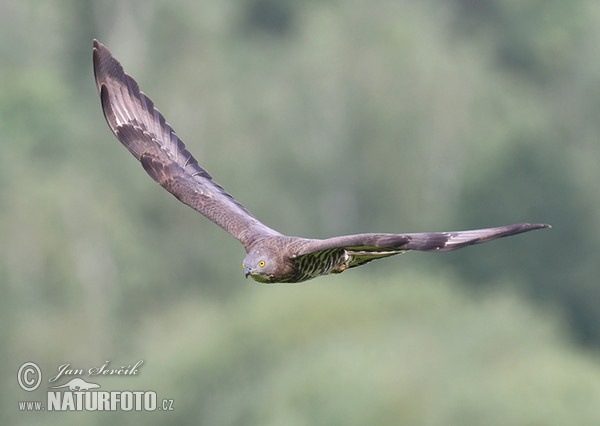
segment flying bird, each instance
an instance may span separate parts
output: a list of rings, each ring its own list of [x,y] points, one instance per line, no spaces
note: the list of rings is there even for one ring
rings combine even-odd
[[[200,165],[148,97],[141,92],[135,80],[125,73],[121,65],[104,45],[94,39],[93,48],[93,61],[95,78],[105,119],[117,139],[138,159],[145,170],[155,181],[181,201],[214,222],[241,242],[247,254],[242,264],[246,276],[263,283],[297,283],[328,274],[337,273],[362,265],[374,260],[396,255],[412,250],[435,252],[450,251],[500,238],[550,226],[546,224],[535,224],[523,223],[484,229],[450,232],[392,234],[388,233],[371,233],[341,236],[325,239],[311,239],[284,235],[259,221],[241,204],[212,179],[211,175]]]

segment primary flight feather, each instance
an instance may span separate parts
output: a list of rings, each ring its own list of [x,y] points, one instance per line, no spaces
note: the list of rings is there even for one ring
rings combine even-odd
[[[247,255],[243,262],[246,277],[250,276],[257,281],[269,283],[294,283],[333,273],[338,273],[374,260],[399,254],[409,250],[432,251],[448,251],[536,229],[549,228],[548,224],[516,224],[492,228],[452,232],[389,234],[372,233],[341,236],[320,240],[283,235],[262,223],[212,179],[211,175],[201,167],[150,99],[140,91],[137,82],[124,72],[123,68],[104,45],[94,39],[93,53],[94,73],[104,115],[110,128],[117,138],[140,162],[148,174],[158,183],[181,201],[202,214],[239,240],[246,250]]]

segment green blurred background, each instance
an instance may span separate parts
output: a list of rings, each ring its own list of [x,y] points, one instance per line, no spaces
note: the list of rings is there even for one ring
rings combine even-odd
[[[165,424],[240,425],[596,425],[600,424],[600,259],[597,252],[600,239],[600,54],[600,3],[593,0],[392,0],[308,1],[276,0],[174,1],[10,0],[0,3],[0,337],[0,424]],[[159,188],[112,135],[103,118],[93,79],[91,51],[93,37],[103,41],[158,106],[200,162],[227,189],[268,225],[288,234],[318,237],[360,232],[409,232],[465,229],[528,221],[552,223],[553,228],[447,254],[412,253],[299,285],[268,286],[244,280],[240,264],[245,253],[237,241]],[[175,411],[166,413],[23,413],[16,401],[45,400],[48,380],[65,362],[86,369],[110,361],[114,367],[142,360],[139,376],[97,380],[104,389],[155,390],[160,398],[173,398]],[[41,366],[45,383],[34,393],[22,392],[16,381],[19,365],[32,360]]]

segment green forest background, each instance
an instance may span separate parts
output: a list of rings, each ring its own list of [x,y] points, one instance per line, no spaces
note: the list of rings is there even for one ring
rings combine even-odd
[[[593,0],[348,0],[305,1],[279,0],[172,1],[10,0],[0,3],[0,194],[0,423],[40,425],[166,424],[239,425],[600,425],[600,189],[600,3]],[[243,278],[243,250],[239,243],[156,185],[110,132],[104,120],[93,78],[91,51],[93,37],[104,42],[164,114],[204,167],[258,218],[286,234],[319,237],[358,232],[411,232],[467,229],[521,222],[547,222],[554,227],[447,254],[412,253],[299,285],[262,285]],[[145,361],[136,377],[98,378],[103,390],[152,390],[175,401],[172,413],[27,413],[18,411],[17,401],[46,399],[48,380],[65,362],[86,369],[108,361],[115,367]],[[17,371],[26,360],[38,363],[44,373],[41,388],[28,394],[17,385]]]

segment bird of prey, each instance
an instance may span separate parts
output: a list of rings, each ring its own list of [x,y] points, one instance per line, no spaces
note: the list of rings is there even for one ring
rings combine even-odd
[[[211,175],[200,165],[148,97],[141,92],[135,80],[125,73],[121,65],[104,45],[94,39],[93,54],[94,74],[105,118],[114,135],[141,163],[146,172],[159,184],[182,202],[202,214],[239,240],[247,254],[242,264],[246,276],[263,283],[296,283],[332,273],[339,273],[374,260],[400,254],[410,250],[437,252],[450,251],[471,245],[550,226],[546,224],[535,224],[523,223],[484,229],[450,232],[392,234],[388,233],[371,233],[341,236],[325,239],[310,239],[284,235],[262,223],[212,179]]]

